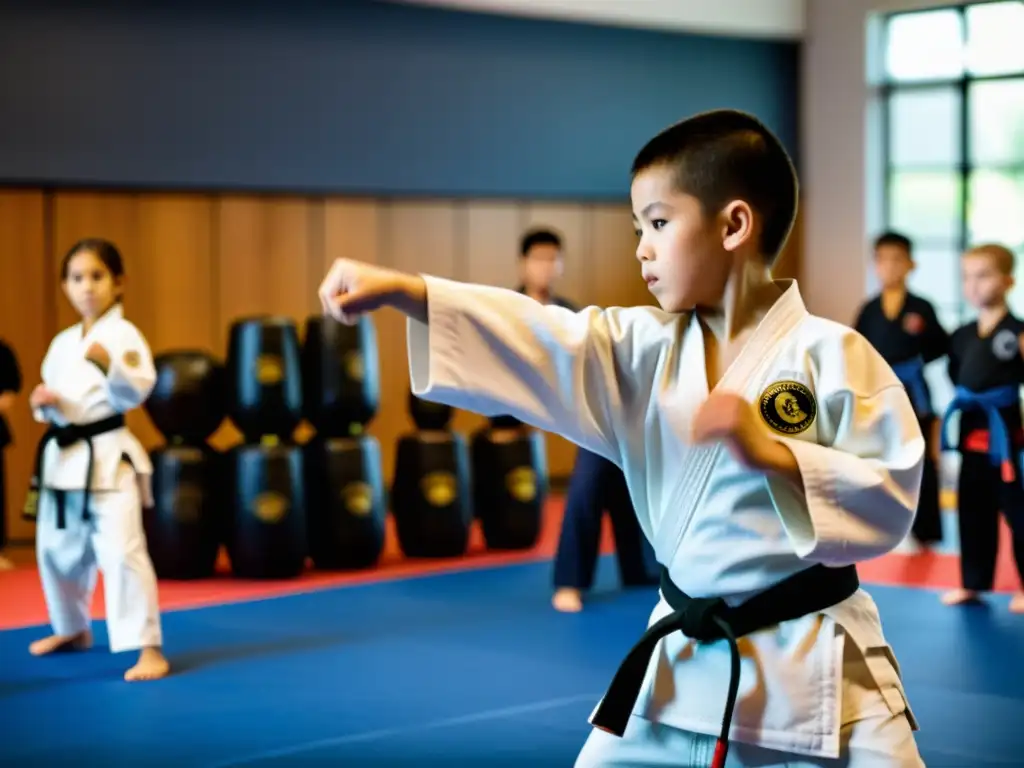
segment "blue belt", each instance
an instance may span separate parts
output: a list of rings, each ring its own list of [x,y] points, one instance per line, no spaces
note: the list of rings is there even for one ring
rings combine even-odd
[[[1013,452],[1009,432],[1000,412],[1001,409],[1017,406],[1020,402],[1020,393],[1018,385],[1010,385],[977,392],[961,387],[956,387],[953,399],[948,406],[943,417],[941,431],[941,450],[950,450],[952,446],[947,441],[947,423],[954,413],[979,410],[985,413],[988,422],[989,442],[989,455],[993,462],[1002,467],[1003,478],[1005,482],[1012,482],[1015,478],[1014,462],[1011,457]]]
[[[935,415],[930,400],[930,395],[924,373],[924,360],[920,357],[915,357],[891,366],[895,374],[904,386],[919,418]]]

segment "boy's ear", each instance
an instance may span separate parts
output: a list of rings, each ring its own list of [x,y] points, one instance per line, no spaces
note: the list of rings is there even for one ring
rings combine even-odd
[[[742,200],[733,200],[723,207],[720,215],[722,224],[722,234],[723,246],[730,251],[735,251],[754,236],[755,221],[753,212],[749,204]]]

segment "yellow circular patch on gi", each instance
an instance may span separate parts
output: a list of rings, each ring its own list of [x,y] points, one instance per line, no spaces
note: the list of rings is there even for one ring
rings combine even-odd
[[[122,359],[125,366],[129,368],[135,368],[139,366],[141,362],[140,354],[135,350],[129,350],[124,353]]]
[[[781,381],[771,385],[760,395],[759,412],[766,423],[777,432],[788,435],[795,435],[803,432],[811,426],[816,416],[816,403],[812,392],[804,385],[795,381]]]

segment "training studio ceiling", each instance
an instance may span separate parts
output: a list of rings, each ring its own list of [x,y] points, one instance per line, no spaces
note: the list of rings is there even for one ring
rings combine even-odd
[[[392,0],[393,2],[440,7],[475,12],[553,19],[639,28],[768,39],[800,39],[804,32],[806,0]]]

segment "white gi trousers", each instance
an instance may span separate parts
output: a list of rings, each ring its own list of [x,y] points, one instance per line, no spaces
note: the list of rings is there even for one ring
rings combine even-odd
[[[89,520],[82,519],[84,494],[80,491],[65,491],[65,529],[57,528],[57,492],[47,489],[39,494],[36,543],[37,560],[50,621],[55,635],[70,636],[89,630],[91,626],[90,608],[98,570],[103,574],[105,608],[110,651],[114,653],[163,645],[156,576],[148,551],[142,520],[139,485],[135,472],[129,464],[121,463],[116,476],[117,491],[91,490],[89,496]]]
[[[925,768],[901,696],[885,696],[869,670],[862,652],[849,638],[840,638],[844,645],[841,745],[839,759],[798,755],[731,741],[725,768]],[[575,764],[575,768],[709,768],[716,744],[716,737],[692,733],[632,715],[622,738],[593,728]],[[688,693],[699,697],[699,690]]]

